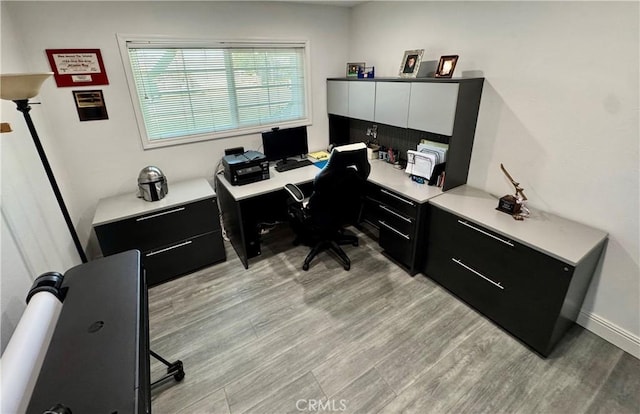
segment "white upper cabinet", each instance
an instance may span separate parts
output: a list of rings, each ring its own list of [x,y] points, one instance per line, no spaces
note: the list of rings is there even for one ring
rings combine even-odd
[[[349,115],[349,109],[348,105],[349,99],[349,81],[335,81],[327,81],[327,113],[348,117]]]
[[[364,120],[374,120],[375,96],[376,82],[370,81],[349,81],[348,96],[348,103],[349,117]]]
[[[409,111],[407,124],[409,128],[419,130],[431,132],[448,136],[452,136],[458,96],[459,83],[430,83],[412,83],[411,87]]]
[[[371,81],[352,81],[330,80],[327,83],[327,109],[328,113],[352,118],[371,121],[374,119],[375,97],[376,83]]]
[[[411,88],[411,84],[406,82],[377,82],[375,94],[375,122],[404,128],[408,128],[409,102]]]

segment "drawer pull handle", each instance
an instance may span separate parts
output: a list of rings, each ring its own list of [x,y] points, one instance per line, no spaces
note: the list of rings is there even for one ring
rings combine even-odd
[[[379,208],[380,208],[400,218],[409,223],[411,223],[411,219],[404,216],[390,209],[384,205],[380,204],[379,203]]]
[[[515,247],[513,243],[507,240],[505,240],[492,234],[487,232],[468,223],[464,221],[458,219],[458,223],[470,228],[483,234],[501,242],[511,247]]]
[[[150,252],[145,255],[147,257],[153,256],[168,251],[181,247],[191,244],[193,242],[191,240],[159,250]]]
[[[496,282],[485,276],[468,266],[463,263],[459,260],[452,257],[452,261],[461,266],[467,270],[479,276],[490,283],[499,288],[504,291],[504,287],[498,282]]]
[[[185,207],[181,207],[175,209],[166,211],[151,215],[142,217],[136,219],[137,222],[142,221],[150,219],[169,214],[185,210]]]
[[[392,227],[383,221],[379,219],[379,223],[388,229],[403,237],[407,240],[410,240],[410,237],[407,235],[403,233]]]
[[[379,190],[383,193],[393,197],[404,202],[409,205],[414,206],[414,203],[399,196],[384,189]]]

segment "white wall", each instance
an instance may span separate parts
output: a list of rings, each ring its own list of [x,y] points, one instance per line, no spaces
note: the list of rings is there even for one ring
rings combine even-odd
[[[51,121],[58,163],[55,167],[66,170],[65,197],[74,206],[71,213],[82,241],[89,237],[96,204],[100,198],[124,192],[136,192],[138,172],[147,165],[157,165],[168,176],[170,192],[171,182],[202,175],[212,180],[215,168],[226,148],[243,145],[247,149],[258,149],[261,145],[260,134],[143,151],[140,140],[116,39],[116,33],[173,35],[180,37],[227,39],[275,38],[280,39],[309,39],[311,45],[313,125],[309,129],[310,150],[324,148],[328,143],[325,83],[326,77],[343,75],[346,59],[349,9],[338,7],[259,2],[11,2],[7,4],[15,27],[34,27],[23,41],[31,70],[50,70],[44,49],[61,48],[100,48],[110,85],[80,88],[57,88],[52,80],[40,94],[55,105],[44,107]],[[77,89],[102,89],[110,120],[79,122],[71,91]],[[88,253],[93,254],[97,251],[93,239]]]
[[[461,55],[454,75],[482,72],[486,77],[468,183],[500,196],[514,191],[500,170],[498,164],[503,163],[524,188],[532,207],[558,214],[609,232],[609,241],[602,267],[592,282],[579,322],[640,356],[639,187],[639,22],[639,4],[635,2],[371,2],[352,8],[349,60],[365,62],[376,67],[376,76],[397,76],[404,50],[424,48],[426,60],[437,60],[441,55],[456,54]]]
[[[40,97],[47,104],[36,112],[48,122],[50,134],[42,137],[82,240],[87,240],[96,202],[98,198],[135,189],[137,172],[148,164],[159,165],[172,181],[195,176],[211,177],[225,147],[240,145],[256,149],[261,143],[258,135],[142,151],[114,33],[163,34],[180,36],[240,38],[263,37],[311,39],[314,123],[310,130],[311,149],[327,145],[325,77],[343,75],[346,61],[363,61],[376,66],[376,76],[396,76],[404,50],[424,47],[426,61],[453,52],[461,56],[455,75],[482,72],[486,78],[469,182],[500,196],[513,190],[498,168],[501,161],[522,184],[533,206],[609,231],[610,239],[604,261],[589,291],[580,322],[625,349],[638,345],[640,314],[638,135],[638,3],[554,2],[370,2],[351,9],[294,4],[190,2],[2,2],[2,44],[18,27],[38,28],[22,38],[26,64],[18,69],[32,71],[49,70],[44,48],[100,48],[111,85],[102,86],[110,120],[79,123],[71,95],[72,88],[57,88],[52,80],[44,87]],[[3,73],[7,58],[2,47]]]
[[[4,350],[25,308],[25,298],[35,277],[47,271],[65,271],[80,261],[24,120],[13,102],[0,101],[0,117],[3,122],[10,122],[13,132],[0,135],[1,220],[0,225],[0,293],[1,319],[0,352]],[[2,36],[1,35],[2,57],[0,64],[0,73],[28,72],[30,68],[25,62],[21,40],[16,31],[10,14],[3,3],[0,7]],[[33,105],[31,115],[40,136],[51,136],[49,124],[43,107],[48,103],[42,100],[43,105]],[[61,177],[66,177],[65,170],[54,172]],[[32,101],[40,101],[39,96]]]

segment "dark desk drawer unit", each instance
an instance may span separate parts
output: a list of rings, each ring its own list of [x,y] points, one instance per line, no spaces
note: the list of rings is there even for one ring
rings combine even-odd
[[[138,249],[142,251],[147,251],[160,246],[165,246],[188,238],[192,236],[220,229],[215,198],[190,203],[110,223],[96,227],[96,231],[103,254],[108,255],[118,252],[131,249]]]
[[[148,285],[155,285],[179,275],[187,273],[209,265],[216,262],[224,260],[224,248],[220,230],[207,233],[183,240],[168,246],[160,247],[143,253],[143,262],[148,275]]]
[[[418,246],[422,239],[420,230],[423,226],[424,206],[397,193],[369,182],[365,204],[364,219],[379,229],[379,245],[384,249],[385,253],[407,269],[409,273],[413,275],[419,271],[421,258],[418,254]]]
[[[223,245],[216,198],[212,197],[205,199],[173,205],[167,208],[99,225],[94,225],[94,229],[104,256],[136,248],[142,252],[142,262],[147,274],[147,285],[152,286],[162,283],[198,269],[226,259],[226,253]]]
[[[477,223],[435,207],[430,206],[427,249],[424,273],[545,357],[549,354],[553,346],[576,317],[582,302],[590,277],[584,269],[576,272],[577,267],[512,240],[507,236],[488,229]],[[588,259],[593,267],[599,255],[599,249]]]

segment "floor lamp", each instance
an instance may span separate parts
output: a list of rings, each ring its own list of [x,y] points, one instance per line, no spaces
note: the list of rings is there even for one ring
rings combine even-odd
[[[26,74],[8,74],[0,75],[0,99],[13,101],[17,106],[18,111],[23,113],[27,125],[48,178],[78,253],[83,263],[87,263],[87,258],[72,222],[68,211],[50,165],[37,133],[29,112],[31,108],[29,104],[29,99],[37,95],[43,82],[53,74],[51,71],[46,73]]]

